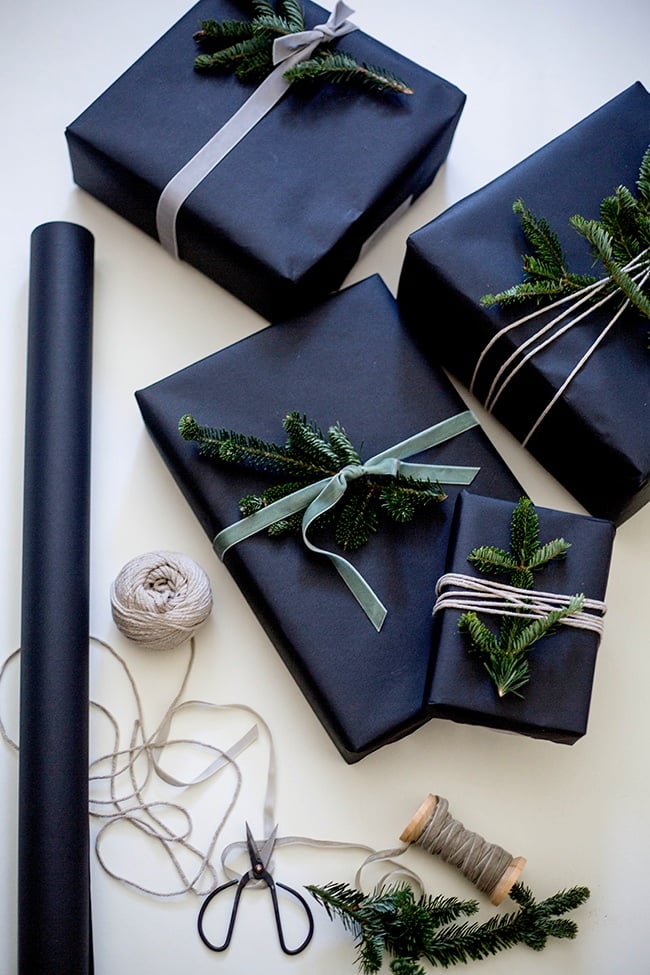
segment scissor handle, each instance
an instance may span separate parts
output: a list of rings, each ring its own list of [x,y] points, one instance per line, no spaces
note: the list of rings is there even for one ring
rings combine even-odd
[[[265,882],[270,890],[279,943],[283,952],[288,955],[295,955],[304,950],[311,940],[314,932],[314,924],[312,912],[305,898],[296,890],[280,882],[275,883],[271,875],[265,871],[256,878]],[[248,873],[239,880],[232,880],[218,887],[207,895],[200,909],[197,920],[197,928],[202,941],[212,951],[221,952],[227,949],[231,941],[234,929],[240,899],[244,888],[251,879]],[[298,900],[304,909],[308,924],[308,933],[300,945],[294,948],[288,947],[285,940],[276,890],[276,886],[281,888]],[[219,945],[213,944],[206,935],[203,926],[203,918],[210,903],[219,893],[237,884],[229,922],[224,941]]]
[[[305,949],[311,940],[314,932],[314,924],[312,912],[305,898],[296,890],[280,882],[275,883],[270,877],[269,886],[271,893],[279,942],[283,952],[288,955],[297,955]],[[308,924],[308,931],[306,936],[302,943],[296,948],[289,948],[286,944],[279,909],[277,896],[275,888],[276,886],[281,888],[291,895],[300,902],[304,909]]]
[[[234,928],[239,902],[243,889],[248,878],[245,874],[240,880],[232,880],[216,888],[205,898],[199,912],[197,920],[197,926],[199,934],[204,944],[212,951],[219,952],[226,950],[230,943]],[[224,942],[220,945],[215,945],[210,942],[205,933],[203,927],[203,917],[210,903],[219,893],[235,885],[238,885],[231,911],[230,919]]]

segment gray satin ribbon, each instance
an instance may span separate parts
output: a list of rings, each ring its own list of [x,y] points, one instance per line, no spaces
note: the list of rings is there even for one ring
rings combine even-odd
[[[344,557],[314,546],[307,537],[307,531],[313,522],[337,503],[343,496],[350,482],[365,475],[386,476],[402,476],[450,484],[469,485],[480,468],[421,464],[402,463],[402,459],[430,448],[454,437],[477,425],[478,421],[470,411],[465,411],[430,427],[369,459],[361,465],[348,465],[331,477],[327,477],[285,496],[222,530],[212,542],[218,557],[222,560],[229,548],[277,522],[304,510],[302,522],[302,539],[307,548],[317,554],[324,555],[331,561],[377,631],[381,628],[388,611],[362,576]]]
[[[278,37],[273,43],[273,61],[275,68],[236,112],[164,187],[157,205],[156,224],[159,240],[163,247],[175,257],[179,257],[176,230],[177,216],[185,200],[212,170],[280,100],[291,86],[284,74],[294,65],[309,58],[320,43],[330,41],[357,29],[347,18],[353,11],[342,0],[338,0],[326,23],[304,31]]]

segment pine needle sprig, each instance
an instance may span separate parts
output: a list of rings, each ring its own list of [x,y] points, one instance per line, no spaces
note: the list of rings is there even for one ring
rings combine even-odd
[[[553,633],[564,618],[577,613],[583,609],[585,598],[583,594],[576,594],[570,598],[565,606],[533,619],[525,615],[525,607],[501,618],[497,635],[485,624],[474,610],[463,612],[458,621],[458,629],[467,639],[470,649],[479,656],[500,697],[513,693],[521,697],[520,690],[530,679],[530,666],[527,653],[540,639]],[[511,522],[511,546],[509,551],[495,546],[480,546],[469,553],[468,560],[483,574],[503,574],[511,586],[520,589],[533,589],[534,575],[551,561],[565,556],[571,545],[561,537],[539,544],[539,519],[530,498],[522,497],[513,511]]]
[[[331,920],[338,919],[354,937],[357,953],[356,962],[364,975],[380,971],[385,955],[391,956],[390,970],[396,975],[424,975],[421,958],[434,967],[444,967],[483,959],[519,944],[524,944],[535,950],[543,950],[549,938],[574,939],[577,933],[577,924],[563,915],[580,907],[590,897],[587,887],[572,887],[537,903],[529,888],[517,883],[509,894],[518,906],[518,910],[509,914],[495,915],[483,922],[458,921],[473,915],[480,909],[476,901],[423,894],[417,898],[408,884],[396,884],[367,895],[345,884],[329,883],[322,887],[310,885],[306,888],[326,911]]]
[[[305,486],[335,475],[348,465],[361,465],[360,456],[340,424],[331,425],[326,435],[302,414],[293,411],[284,418],[283,424],[287,437],[285,444],[278,444],[228,430],[201,425],[188,413],[179,420],[179,432],[185,440],[198,443],[199,455],[222,463],[243,466],[284,480],[279,484],[273,484],[260,493],[248,495],[240,500],[240,509],[243,515],[248,515]],[[366,474],[349,483],[345,494],[340,503],[317,520],[321,526],[335,522],[335,538],[338,545],[346,551],[354,551],[365,545],[380,523],[381,514],[400,524],[408,523],[431,504],[441,502],[446,496],[439,482],[398,475],[394,477]],[[277,522],[268,529],[269,536],[276,537],[301,530],[302,516],[298,514]]]
[[[486,305],[500,304],[505,306],[531,299],[539,301],[549,297],[558,299],[574,293],[595,282],[596,278],[589,275],[576,274],[568,269],[566,257],[558,236],[551,228],[547,220],[542,217],[537,217],[527,208],[522,200],[518,198],[513,205],[513,212],[519,216],[523,233],[533,250],[533,254],[525,254],[522,258],[524,281],[496,294],[486,294],[481,299],[481,304]]]
[[[335,84],[346,83],[357,83],[369,89],[380,91],[390,90],[402,94],[412,94],[413,90],[397,76],[380,67],[358,62],[349,55],[342,52],[326,52],[299,63],[285,73],[285,77],[290,81],[327,81]]]
[[[268,0],[253,0],[253,18],[247,21],[225,21],[205,20],[193,37],[202,50],[194,59],[194,69],[203,72],[233,71],[241,81],[262,81],[274,68],[272,54],[273,42],[278,37],[305,31],[304,15],[300,3],[295,0],[280,0],[277,8]],[[376,66],[360,63],[346,52],[325,50],[287,70],[284,76],[290,83],[316,81],[343,84],[356,83],[369,90],[380,92],[391,91],[406,95],[414,93],[410,87],[391,72]]]
[[[545,298],[560,299],[580,292],[593,285],[593,300],[607,295],[620,296],[622,302],[628,302],[643,316],[650,318],[650,146],[642,157],[637,185],[637,198],[625,185],[618,186],[612,195],[604,198],[600,204],[599,219],[588,219],[577,213],[569,219],[570,226],[588,242],[594,261],[601,264],[605,274],[601,277],[577,274],[569,270],[559,238],[544,218],[535,216],[519,198],[513,205],[513,211],[519,216],[523,233],[533,252],[522,256],[523,281],[495,294],[486,294],[481,299],[482,305],[500,304],[504,307],[518,302],[533,299],[539,303]]]

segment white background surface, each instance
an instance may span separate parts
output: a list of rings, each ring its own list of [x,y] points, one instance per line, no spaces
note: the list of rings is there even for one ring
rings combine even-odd
[[[475,965],[487,975],[606,975],[615,970],[637,975],[648,971],[649,772],[648,767],[650,660],[647,621],[649,505],[618,530],[610,580],[606,631],[599,656],[588,735],[571,748],[439,721],[349,767],[338,755],[171,481],[144,430],[132,392],[264,326],[262,319],[189,266],[173,263],[156,243],[72,185],[63,129],[186,10],[185,0],[57,0],[3,0],[0,13],[0,89],[3,134],[0,281],[2,344],[0,379],[2,427],[0,632],[5,655],[17,647],[20,635],[21,507],[29,234],[41,222],[64,219],[85,224],[96,237],[96,293],[94,339],[91,628],[126,658],[140,687],[147,719],[153,728],[175,691],[186,659],[184,649],[160,656],[133,647],[114,629],[109,606],[109,585],[127,559],[158,547],[187,553],[208,571],[214,590],[215,609],[201,636],[188,694],[222,704],[239,702],[257,709],[270,724],[277,748],[278,792],[276,811],[281,833],[363,842],[377,848],[395,845],[403,827],[429,790],[449,797],[453,814],[487,838],[529,859],[523,878],[540,897],[576,883],[590,886],[592,897],[576,915],[581,931],[576,942],[553,942],[541,955],[522,947]],[[430,190],[369,250],[349,278],[351,282],[378,271],[395,292],[407,234],[566,129],[638,79],[650,88],[650,7],[645,0],[514,0],[435,2],[431,0],[357,0],[355,20],[363,29],[460,86],[469,96],[448,161]],[[262,896],[247,897],[233,945],[225,956],[214,956],[201,945],[194,929],[199,902],[193,895],[162,902],[126,889],[102,873],[93,857],[92,883],[97,975],[115,975],[266,971],[328,975],[355,970],[352,940],[315,905],[316,933],[308,952],[290,960],[280,953]],[[15,972],[17,756],[3,745],[0,749],[0,974]],[[362,854],[283,849],[277,854],[276,875],[294,885],[352,879]],[[579,512],[576,502],[488,417],[484,427],[536,503]],[[240,761],[245,785],[222,841],[241,838],[244,818],[260,833],[267,750],[263,740]],[[474,897],[474,888],[453,868],[414,849],[404,860],[422,875],[429,891]],[[133,712],[106,654],[92,650],[92,692],[128,723]],[[202,788],[196,826],[208,830],[220,815],[231,785],[224,778]],[[234,735],[221,718],[205,717],[190,731],[226,746]],[[11,731],[17,727],[17,673],[14,668],[2,689],[3,714]],[[157,872],[156,866],[126,834],[119,845],[126,860]],[[491,913],[483,898],[481,918]]]

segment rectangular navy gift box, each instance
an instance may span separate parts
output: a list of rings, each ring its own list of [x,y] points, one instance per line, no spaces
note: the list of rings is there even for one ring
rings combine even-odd
[[[528,651],[531,679],[520,691],[522,697],[509,694],[500,698],[480,659],[468,650],[466,640],[458,631],[459,610],[446,609],[436,615],[427,698],[429,715],[469,724],[477,724],[571,745],[586,733],[596,660],[600,637],[597,633],[563,626],[544,637]],[[551,561],[536,574],[536,590],[569,595],[581,593],[589,599],[604,600],[605,596],[615,530],[611,521],[549,509],[536,507],[539,523],[539,544],[561,537],[572,544],[565,558]],[[506,501],[475,495],[462,491],[456,500],[446,571],[485,579],[466,558],[473,549],[484,545],[510,549],[510,524],[514,505]],[[479,617],[496,633],[499,625],[479,613]],[[507,578],[495,577],[496,581],[507,582]]]
[[[359,61],[379,66],[402,78],[414,90],[412,95],[368,92],[355,85],[296,84],[197,187],[179,212],[178,227],[179,255],[269,319],[282,318],[338,288],[357,258],[364,242],[404,202],[419,195],[431,182],[447,154],[466,97],[458,88],[357,30],[334,42],[331,49],[348,52]],[[155,216],[159,195],[167,183],[248,98],[256,85],[242,83],[230,74],[198,74],[192,66],[198,50],[193,37],[203,19],[238,20],[250,18],[252,6],[242,0],[201,0],[66,129],[74,179],[80,186],[152,236],[157,237]],[[303,4],[308,27],[325,22],[329,13],[308,0]]]
[[[200,423],[284,443],[283,417],[292,410],[302,413],[324,430],[338,421],[365,459],[466,408],[442,371],[424,361],[403,326],[395,300],[376,275],[342,291],[301,316],[271,326],[135,394],[147,427],[169,470],[210,539],[240,517],[238,500],[272,483],[265,475],[199,458],[197,446],[180,438],[178,421],[188,411]],[[449,496],[402,527],[386,521],[351,560],[389,610],[382,629],[378,634],[329,562],[308,552],[298,535],[274,540],[262,532],[227,551],[225,563],[336,746],[348,762],[354,762],[375,749],[414,730],[428,718],[424,703],[432,630],[432,585],[443,569],[457,486],[444,486]],[[480,428],[476,427],[417,457],[419,462],[480,466],[471,490],[516,500],[522,491]]]
[[[601,200],[623,183],[635,194],[642,155],[650,143],[650,95],[638,82],[511,170],[457,204],[410,236],[397,295],[407,322],[425,353],[469,387],[476,364],[489,341],[504,326],[536,307],[527,303],[504,309],[480,305],[482,295],[496,293],[522,280],[522,255],[530,250],[511,205],[519,197],[536,216],[546,218],[564,247],[570,269],[596,275],[589,246],[567,223],[575,213],[597,219]],[[531,452],[592,514],[621,523],[650,499],[650,447],[649,424],[650,356],[648,349],[649,321],[634,311],[626,311],[547,415],[527,444]],[[495,414],[521,442],[608,320],[612,311],[601,310],[527,362],[496,402]],[[526,325],[499,338],[485,358],[474,391],[482,402],[500,366],[531,333]]]

